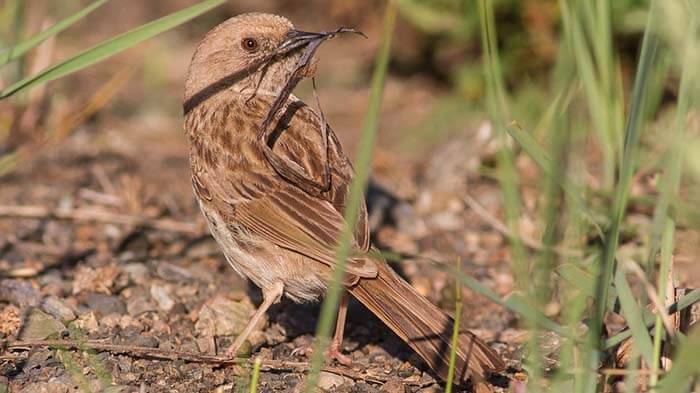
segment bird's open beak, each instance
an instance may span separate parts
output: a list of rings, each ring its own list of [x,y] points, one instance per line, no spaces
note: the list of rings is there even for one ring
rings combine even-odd
[[[286,38],[275,51],[268,61],[273,61],[276,57],[285,55],[297,49],[302,51],[301,55],[275,100],[272,104],[260,127],[259,138],[267,145],[267,132],[270,125],[276,115],[300,80],[309,75],[305,72],[311,61],[317,49],[322,42],[343,33],[355,33],[366,37],[364,34],[353,29],[342,27],[330,32],[322,32],[318,33],[295,30],[290,30],[287,34]]]
[[[275,55],[282,55],[290,52],[295,49],[300,48],[312,43],[316,43],[315,47],[321,42],[334,37],[339,34],[346,33],[353,33],[365,36],[362,32],[349,28],[341,27],[333,31],[327,32],[309,32],[293,29],[288,32],[286,38],[277,49]]]

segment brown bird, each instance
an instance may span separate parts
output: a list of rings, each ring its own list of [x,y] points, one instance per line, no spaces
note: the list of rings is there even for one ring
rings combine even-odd
[[[296,302],[315,301],[325,293],[335,263],[335,249],[345,223],[343,214],[354,171],[337,138],[323,117],[290,93],[299,80],[313,75],[317,64],[314,52],[319,43],[346,29],[328,33],[310,33],[297,30],[286,18],[268,14],[253,13],[234,17],[212,29],[198,45],[189,67],[184,98],[185,130],[189,142],[193,190],[210,230],[232,267],[262,289],[264,300],[246,327],[226,353],[233,357],[267,309],[284,295]],[[366,255],[371,248],[365,204],[362,200],[354,233],[352,257],[347,261],[343,285],[346,291],[339,307],[335,334],[328,352],[343,364],[350,360],[340,352],[347,308],[347,291],[362,303],[414,349],[442,379],[447,377],[453,320],[421,295],[378,257]],[[480,385],[487,371],[499,371],[505,367],[498,354],[472,333],[466,330],[459,335],[455,380],[461,383],[470,378]]]

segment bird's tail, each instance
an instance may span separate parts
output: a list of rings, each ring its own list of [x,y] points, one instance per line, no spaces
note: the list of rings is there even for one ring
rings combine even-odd
[[[385,263],[377,263],[378,277],[373,279],[360,279],[356,285],[349,288],[350,293],[367,307],[423,358],[430,367],[444,380],[448,376],[453,319],[422,296],[409,284],[399,276]],[[473,383],[481,384],[484,380],[484,375],[487,370],[496,372],[505,368],[503,361],[495,351],[471,332],[460,329],[454,375],[454,382],[463,384],[471,377]]]

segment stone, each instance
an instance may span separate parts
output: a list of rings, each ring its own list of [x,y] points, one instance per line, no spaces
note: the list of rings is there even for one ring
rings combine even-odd
[[[30,282],[21,280],[2,279],[4,280],[0,280],[0,302],[5,302],[13,304],[20,307],[31,306],[35,306],[39,304],[41,297],[39,290],[33,287]]]
[[[108,295],[101,293],[91,292],[86,295],[85,302],[89,308],[96,311],[102,315],[106,315],[114,313],[119,314],[124,314],[127,310],[123,300],[118,296],[112,295]]]
[[[20,392],[23,393],[68,393],[76,387],[72,384],[62,383],[58,383],[55,381],[49,381],[47,382],[43,382],[31,383],[25,386]]]
[[[55,296],[48,296],[42,300],[41,305],[41,309],[52,316],[60,321],[65,322],[63,323],[72,321],[76,319],[76,315],[72,308],[60,299]]]
[[[21,312],[19,308],[11,304],[4,307],[0,313],[0,335],[6,336],[10,336],[15,334],[19,328],[21,324]]]
[[[97,319],[93,311],[80,316],[79,318],[74,321],[74,326],[79,329],[90,334],[95,334],[99,332],[99,327]]]
[[[153,284],[150,289],[151,296],[155,300],[157,304],[159,309],[163,311],[168,312],[175,306],[175,302],[170,296],[167,290],[164,286]]]
[[[158,308],[155,303],[151,299],[150,291],[140,287],[133,288],[129,288],[123,292],[124,295],[127,299],[126,307],[128,314],[135,317],[147,312],[154,312],[158,310]]]
[[[27,310],[27,312],[21,327],[18,338],[22,340],[42,340],[53,335],[57,335],[65,330],[65,326],[53,317],[37,308],[33,307]]]
[[[222,296],[218,296],[208,303],[202,306],[200,310],[197,322],[195,324],[195,329],[200,336],[221,336],[236,335],[240,334],[245,327],[255,310],[252,304],[248,301],[234,301]],[[266,318],[262,318],[261,323],[257,326],[260,328],[266,324]]]
[[[317,387],[324,391],[329,391],[340,388],[350,380],[340,375],[325,371],[322,371],[318,377],[317,383]]]
[[[400,381],[395,379],[393,379],[386,382],[380,389],[380,393],[406,393],[411,391],[406,385]]]
[[[95,269],[85,266],[79,266],[76,271],[72,291],[73,294],[78,294],[85,291],[90,292],[95,292],[109,295],[116,279],[120,272],[119,268],[115,265],[108,265]]]
[[[204,354],[215,355],[216,353],[216,344],[213,336],[203,336],[205,337],[196,338],[196,343],[198,348],[200,352]]]
[[[418,392],[421,393],[439,393],[443,391],[437,384],[420,389]]]
[[[138,285],[142,285],[148,282],[150,272],[148,268],[145,264],[141,263],[130,263],[123,266],[122,270],[128,275],[130,281]]]
[[[141,334],[136,337],[134,344],[137,346],[152,348],[157,348],[159,345],[159,340],[155,337],[151,335],[150,335]]]
[[[156,272],[159,277],[167,281],[176,282],[191,282],[195,279],[192,274],[188,269],[166,262],[160,262],[156,268]]]

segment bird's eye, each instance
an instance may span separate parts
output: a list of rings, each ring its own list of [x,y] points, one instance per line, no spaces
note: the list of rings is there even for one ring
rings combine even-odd
[[[247,37],[249,38],[244,38],[241,43],[242,48],[249,52],[252,52],[257,50],[259,45],[258,46],[258,41],[253,38]]]

